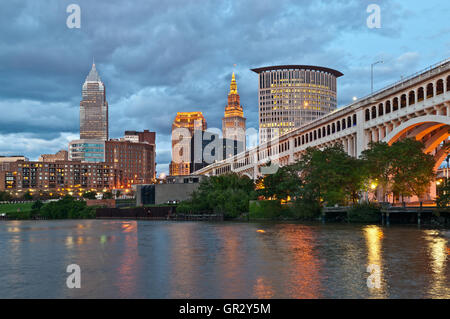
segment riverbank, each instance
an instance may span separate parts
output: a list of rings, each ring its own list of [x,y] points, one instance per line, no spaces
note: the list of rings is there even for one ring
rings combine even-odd
[[[157,206],[109,208],[105,207],[87,207],[85,202],[67,198],[59,201],[42,205],[42,207],[33,206],[33,203],[16,203],[8,205],[0,205],[0,220],[39,220],[62,219],[105,219],[148,220],[197,221],[269,221],[282,222],[286,221],[305,222],[371,224],[385,225],[396,224],[413,224],[443,227],[450,227],[450,211],[431,207],[394,207],[382,209],[374,204],[365,204],[352,207],[334,207],[313,211],[304,210],[300,211],[295,207],[288,205],[281,205],[273,201],[261,201],[250,203],[250,213],[246,213],[236,217],[229,217],[225,214],[213,213],[193,213],[177,212],[177,205],[161,205]]]

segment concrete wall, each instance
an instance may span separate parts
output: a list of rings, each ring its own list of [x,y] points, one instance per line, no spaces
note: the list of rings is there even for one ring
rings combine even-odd
[[[159,205],[160,204],[164,204],[170,200],[174,200],[181,201],[189,199],[192,193],[199,187],[199,183],[182,183],[178,184],[155,184],[155,204]]]

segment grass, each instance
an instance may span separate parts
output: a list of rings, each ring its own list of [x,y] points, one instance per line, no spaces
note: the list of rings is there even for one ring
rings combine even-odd
[[[20,209],[20,212],[30,212],[32,207],[33,203],[13,203],[11,204],[0,204],[0,214],[5,213],[17,213],[18,209]]]

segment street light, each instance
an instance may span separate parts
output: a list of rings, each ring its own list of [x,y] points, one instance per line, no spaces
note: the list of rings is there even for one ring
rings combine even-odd
[[[371,64],[371,93],[373,93],[373,69],[374,65],[381,63],[385,63],[384,62],[383,60],[380,60]]]

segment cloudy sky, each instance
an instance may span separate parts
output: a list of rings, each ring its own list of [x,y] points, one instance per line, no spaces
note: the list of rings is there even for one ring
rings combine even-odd
[[[382,59],[386,62],[375,67],[375,89],[378,89],[450,56],[450,2],[440,0],[242,0],[68,0],[47,0],[43,1],[7,0],[0,3],[0,155],[21,154],[35,160],[43,153],[51,153],[67,148],[68,141],[79,137],[79,104],[81,97],[81,86],[90,69],[93,57],[106,88],[110,111],[110,137],[121,137],[124,131],[149,129],[157,132],[157,151],[158,173],[167,172],[170,159],[170,128],[177,111],[202,111],[210,127],[220,127],[232,71],[236,72],[239,90],[248,126],[257,128],[257,76],[250,68],[281,64],[309,64],[335,68],[345,74],[338,81],[338,106],[347,105],[353,96],[363,96],[370,93],[370,63]],[[381,9],[381,29],[369,29],[366,24],[368,4],[377,3]],[[69,29],[66,24],[67,17],[66,8],[73,3],[81,7],[81,28]]]

